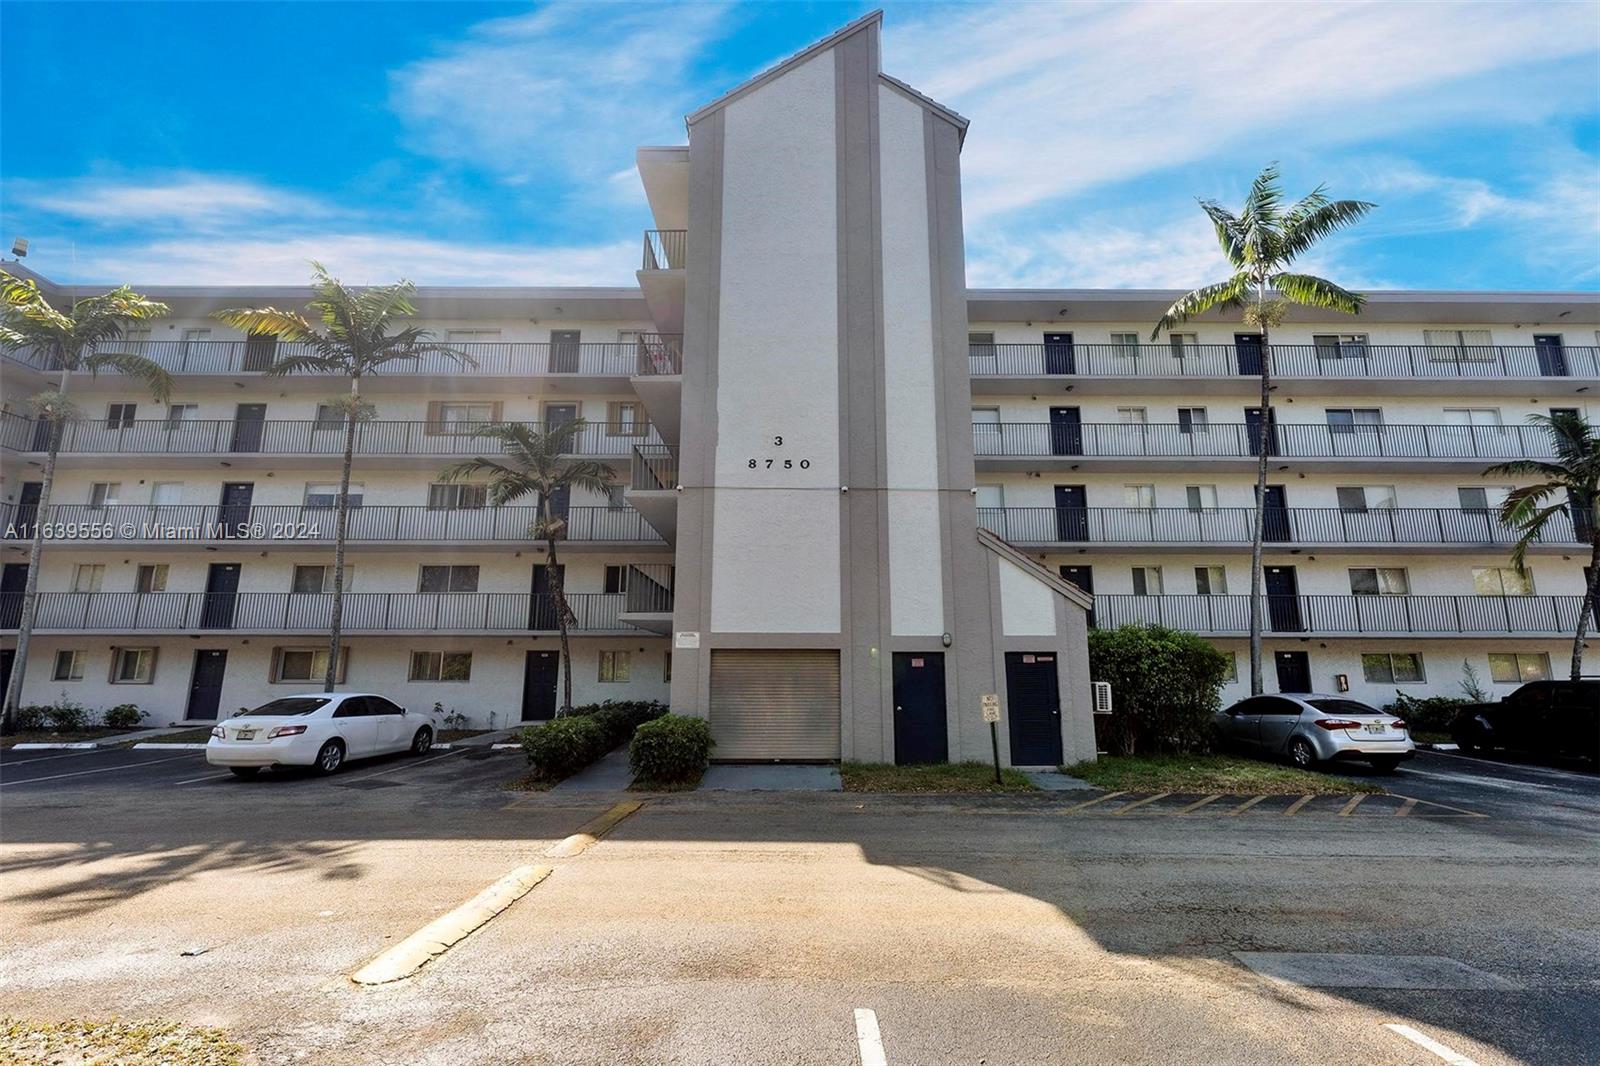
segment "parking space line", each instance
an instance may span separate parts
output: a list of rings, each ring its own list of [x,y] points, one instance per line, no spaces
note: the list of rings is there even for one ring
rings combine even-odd
[[[1312,794],[1307,794],[1300,797],[1296,800],[1286,809],[1281,813],[1285,816],[1291,816],[1295,814],[1312,801],[1316,797]]]
[[[1357,794],[1350,799],[1338,812],[1338,816],[1343,817],[1351,815],[1363,801],[1367,798],[1367,794]]]
[[[853,1013],[857,1037],[860,1066],[887,1066],[887,1058],[875,1012],[866,1008],[855,1008]]]
[[[448,758],[454,755],[461,754],[464,749],[453,749],[438,756],[414,761],[406,761],[377,772],[341,778],[339,783],[347,783],[351,781],[362,781],[382,776],[402,770],[416,768]]]
[[[1222,816],[1236,816],[1245,812],[1269,798],[1267,794],[1263,794],[1252,797],[1241,804],[1227,811],[1222,812]]]
[[[1114,798],[1126,795],[1126,789],[1107,793],[1089,800],[1062,809],[1059,813],[1065,815],[1069,815]]]
[[[1167,792],[1163,792],[1146,797],[1132,802],[1111,812],[1114,815],[1121,815],[1145,805],[1150,804],[1165,798],[1172,794]]]
[[[202,777],[187,779],[183,781],[175,782],[172,787],[176,787],[200,782],[217,780],[232,776],[231,772],[219,774],[210,774]]]
[[[191,753],[165,758],[116,766],[20,780],[0,781],[0,788],[11,786],[30,784],[81,776],[114,772],[145,767],[192,757]]]
[[[1394,817],[1406,817],[1417,805],[1419,801],[1415,798],[1406,798],[1400,806],[1394,813]]]
[[[1199,800],[1174,812],[1173,815],[1182,815],[1190,813],[1204,807],[1217,800],[1222,798],[1224,794],[1212,794],[1203,797]]]
[[[1411,1026],[1399,1023],[1385,1023],[1384,1027],[1433,1054],[1451,1066],[1478,1066],[1474,1060],[1435,1040]]]

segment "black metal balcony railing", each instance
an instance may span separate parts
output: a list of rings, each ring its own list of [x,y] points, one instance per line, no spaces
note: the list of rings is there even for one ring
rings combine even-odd
[[[1263,619],[1265,632],[1280,634],[1425,634],[1560,635],[1569,637],[1575,631],[1583,596],[1471,596],[1443,595],[1373,596],[1337,595],[1269,595],[1265,599]],[[1104,595],[1095,595],[1094,625],[1109,629],[1125,624],[1156,624],[1203,634],[1249,634],[1249,597],[1245,595]]]
[[[674,565],[663,564],[635,564],[628,566],[625,611],[632,614],[669,614],[673,611],[674,595]]]
[[[65,426],[60,451],[66,454],[246,454],[342,456],[345,434],[342,420],[192,420],[80,421]],[[466,456],[499,452],[494,441],[474,434],[484,423],[411,421],[368,421],[356,425],[355,453],[359,455],[417,455]],[[573,455],[626,457],[640,443],[659,443],[660,439],[648,422],[622,424],[588,423],[573,437]],[[0,446],[19,451],[43,451],[47,447],[48,423],[8,413],[0,419]],[[542,423],[529,422],[521,424],[542,430]]]
[[[686,264],[686,230],[645,230],[644,234],[642,270],[651,271],[683,269]]]
[[[1119,457],[1250,458],[1258,455],[1260,427],[1242,423],[1195,425],[1176,423],[1055,423],[973,423],[973,446],[977,459],[1020,457]],[[1525,458],[1550,458],[1553,454],[1549,431],[1536,425],[1420,425],[1341,426],[1278,423],[1272,428],[1267,454],[1289,458],[1421,458],[1496,461]]]
[[[329,628],[333,596],[329,593],[79,592],[40,592],[35,629],[42,632],[174,632],[231,630],[270,633],[323,633]],[[512,593],[414,593],[356,592],[343,597],[342,629],[351,633],[383,633],[395,631],[550,632],[558,628],[554,597],[547,594]],[[572,593],[565,596],[572,612],[571,629],[592,632],[638,632],[619,618],[626,597],[621,593]],[[0,630],[16,628],[21,615],[22,593],[0,593]]]
[[[335,513],[332,508],[297,505],[261,505],[238,507],[218,505],[52,505],[42,517],[47,537],[82,544],[143,542],[264,540],[281,543],[331,544],[335,537]],[[523,544],[533,539],[528,532],[539,511],[533,506],[439,509],[420,506],[367,505],[349,510],[346,537],[352,543],[389,541],[447,543],[496,542]],[[565,541],[662,543],[662,538],[631,507],[567,507]],[[33,523],[42,519],[36,506],[0,504],[0,538],[29,539]]]
[[[1273,344],[1273,374],[1286,378],[1413,378],[1440,379],[1571,377],[1600,378],[1600,347],[1382,345],[1346,344]],[[1026,376],[1149,377],[1225,377],[1260,374],[1260,349],[1251,345],[1221,344],[1190,344],[1177,349],[1169,344],[1032,343],[1028,344],[973,344],[969,346],[970,373],[975,377]]]
[[[630,487],[634,490],[643,491],[673,490],[679,485],[678,447],[655,443],[655,445],[638,445],[633,450]]]
[[[564,375],[623,376],[681,372],[682,337],[674,334],[643,334],[631,342],[464,342],[451,345],[472,357],[476,364],[468,372],[486,376],[523,376]],[[116,343],[116,349],[147,357],[172,374],[264,374],[277,359],[308,352],[307,345],[263,343],[259,340],[192,340],[144,341]],[[375,371],[377,376],[454,375],[464,372],[462,365],[444,355],[432,354],[413,360],[397,360]],[[8,353],[6,358],[43,371],[60,369],[41,353],[26,349]]]
[[[1237,507],[1194,510],[1184,508],[979,507],[978,524],[1014,543],[1082,543],[1207,545],[1249,545],[1253,538],[1254,509]],[[1268,509],[1264,522],[1266,542],[1317,545],[1452,545],[1502,547],[1515,543],[1520,534],[1503,526],[1493,510],[1440,508],[1381,508],[1358,512],[1329,508]],[[1553,515],[1538,541],[1566,545],[1582,543],[1566,514]]]

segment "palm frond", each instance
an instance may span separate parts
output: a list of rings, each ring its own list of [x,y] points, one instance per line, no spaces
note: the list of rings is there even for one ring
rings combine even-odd
[[[1524,459],[1510,461],[1494,465],[1484,470],[1483,476],[1491,478],[1516,477],[1539,477],[1554,481],[1563,480],[1570,476],[1570,471],[1565,467],[1545,461]]]
[[[1352,314],[1359,314],[1365,304],[1365,297],[1360,294],[1351,292],[1326,279],[1311,275],[1288,273],[1275,273],[1269,278],[1270,284],[1281,295],[1294,303]]]
[[[349,364],[342,356],[316,353],[282,355],[276,358],[266,371],[269,376],[283,376],[300,372],[321,373],[349,373]]]
[[[1230,264],[1237,270],[1242,270],[1246,265],[1243,235],[1237,217],[1215,200],[1199,199],[1199,204],[1212,222],[1219,244]]]
[[[313,326],[299,313],[272,307],[262,308],[245,308],[220,310],[213,313],[212,317],[248,335],[252,334],[272,336],[282,341],[301,342],[310,340],[316,332]]]
[[[1172,304],[1153,330],[1150,338],[1152,342],[1159,338],[1161,331],[1171,329],[1195,316],[1215,308],[1228,308],[1240,306],[1250,294],[1250,277],[1244,273],[1238,273],[1228,280],[1201,287],[1190,292]]]
[[[1331,233],[1355,223],[1376,207],[1374,203],[1356,200],[1327,201],[1320,187],[1292,209],[1284,218],[1280,251],[1286,263],[1307,251]]]
[[[98,351],[84,358],[82,369],[96,375],[101,370],[111,370],[133,379],[143,382],[157,401],[165,403],[170,398],[173,381],[169,373],[156,362],[143,356],[130,353]]]

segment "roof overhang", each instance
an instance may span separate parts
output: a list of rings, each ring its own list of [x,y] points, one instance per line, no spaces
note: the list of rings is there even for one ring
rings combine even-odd
[[[1565,319],[1582,323],[1600,318],[1600,292],[1403,291],[1386,290],[1366,292],[1367,306],[1353,321],[1436,323],[1546,324]],[[971,322],[1061,322],[1148,321],[1153,323],[1186,291],[1171,289],[968,289],[968,317]],[[1291,322],[1323,322],[1347,317],[1336,313],[1291,305],[1286,319]],[[1237,320],[1237,312],[1211,312],[1198,320],[1220,322]]]

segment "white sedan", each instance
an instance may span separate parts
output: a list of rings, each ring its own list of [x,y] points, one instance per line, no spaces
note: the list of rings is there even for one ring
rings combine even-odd
[[[368,693],[320,693],[278,698],[214,726],[205,752],[208,764],[228,767],[236,776],[249,777],[271,766],[312,766],[322,773],[333,773],[348,760],[406,751],[419,756],[431,749],[436,733],[430,715],[413,715],[384,696]]]

